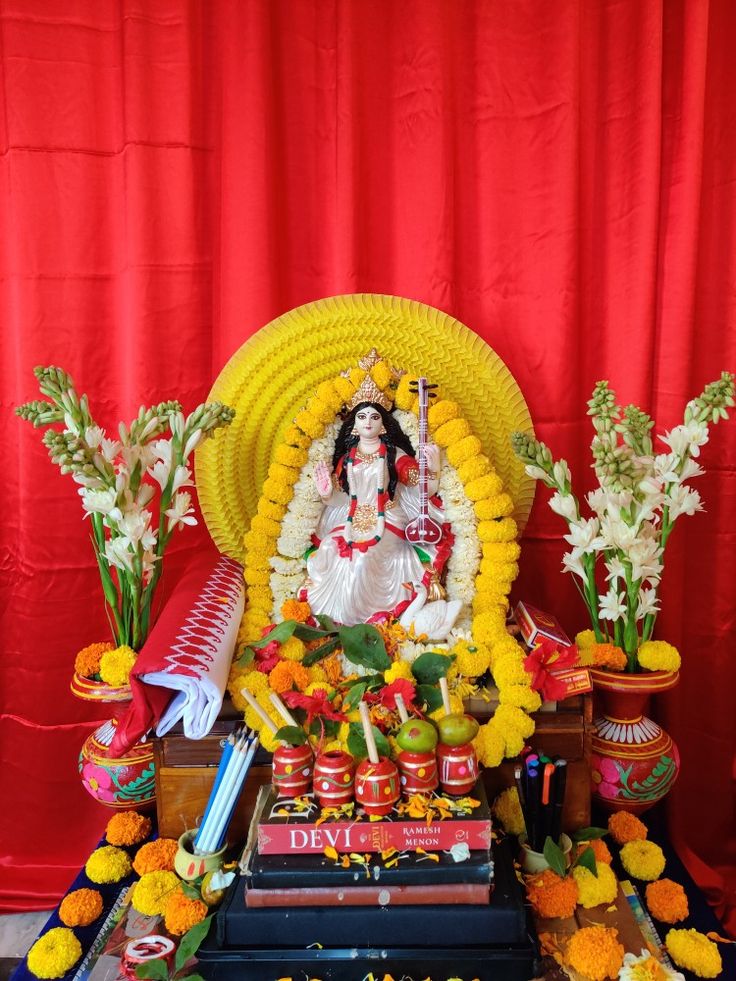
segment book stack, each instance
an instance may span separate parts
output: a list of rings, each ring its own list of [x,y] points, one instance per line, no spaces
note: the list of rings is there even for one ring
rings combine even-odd
[[[491,816],[485,792],[480,781],[471,795],[479,803],[470,814],[455,814],[442,820],[408,819],[395,812],[375,822],[356,809],[354,815],[325,817],[310,797],[295,801],[278,799],[271,788],[262,789],[242,865],[246,883],[245,902],[247,908],[325,906],[409,906],[488,905],[493,883],[493,862],[491,852]]]

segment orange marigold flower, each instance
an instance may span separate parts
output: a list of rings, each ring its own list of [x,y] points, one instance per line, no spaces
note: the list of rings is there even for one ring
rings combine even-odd
[[[178,846],[177,840],[170,838],[159,838],[154,841],[143,844],[137,853],[133,862],[133,867],[137,874],[141,876],[151,871],[174,871],[174,859]]]
[[[328,681],[335,687],[343,679],[342,667],[340,659],[340,654],[337,650],[335,653],[324,659],[320,662],[327,676]],[[322,642],[317,640],[316,645]]]
[[[618,933],[616,929],[599,926],[591,926],[577,930],[569,939],[565,953],[565,963],[593,981],[603,981],[607,978],[616,978],[623,964],[624,948],[618,941]]]
[[[634,815],[624,811],[620,811],[609,816],[608,823],[608,829],[617,844],[623,845],[631,841],[646,839],[648,832],[646,826]]]
[[[75,659],[74,671],[82,677],[89,678],[99,674],[101,657],[105,653],[114,649],[113,644],[109,642],[97,643],[89,645],[78,652]]]
[[[294,620],[301,623],[305,623],[311,616],[311,608],[309,603],[300,601],[293,599],[289,599],[284,602],[281,607],[281,614],[285,620]]]
[[[543,918],[565,918],[573,915],[578,899],[578,888],[576,882],[570,877],[562,878],[550,869],[546,869],[542,873],[531,878],[526,881],[527,896],[536,913]]]
[[[59,917],[66,927],[88,926],[101,915],[103,907],[101,894],[97,890],[86,888],[82,888],[69,893],[63,900],[59,908]]]
[[[310,684],[310,677],[308,669],[303,667],[299,662],[286,660],[278,663],[269,674],[269,685],[274,692],[281,693],[296,689],[302,691]]]
[[[607,845],[602,839],[593,839],[587,842],[579,842],[577,854],[581,854],[589,847],[593,850],[596,862],[601,862],[608,865],[612,864],[612,857]]]
[[[167,931],[173,935],[180,936],[187,932],[191,927],[200,922],[206,917],[208,908],[203,901],[186,897],[180,888],[173,891],[167,898],[164,909],[164,920]]]
[[[623,650],[619,647],[612,644],[600,643],[602,644],[594,644],[587,648],[587,653],[591,659],[591,663],[596,667],[618,671],[622,671],[626,668],[627,662],[627,657]]]
[[[682,921],[689,915],[689,909],[687,897],[684,888],[679,884],[667,878],[663,878],[647,885],[646,890],[646,902],[650,912],[658,920],[665,923],[672,924]]]
[[[107,841],[112,845],[127,846],[138,844],[150,835],[152,827],[150,819],[141,815],[134,811],[129,811],[116,814],[109,820],[106,830]]]

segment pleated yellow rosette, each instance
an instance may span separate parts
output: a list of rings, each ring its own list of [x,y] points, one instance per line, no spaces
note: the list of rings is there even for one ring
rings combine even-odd
[[[216,380],[208,398],[222,401],[237,410],[233,424],[202,445],[196,455],[196,479],[202,512],[210,534],[222,552],[242,561],[244,533],[250,525],[277,446],[282,443],[285,432],[320,384],[351,368],[374,346],[389,362],[441,385],[444,398],[455,401],[514,503],[513,517],[521,531],[526,521],[533,501],[535,483],[512,452],[509,436],[514,430],[533,432],[529,412],[519,387],[504,363],[486,342],[454,318],[430,306],[403,298],[373,294],[352,294],[328,298],[298,307],[261,328],[233,355]]]

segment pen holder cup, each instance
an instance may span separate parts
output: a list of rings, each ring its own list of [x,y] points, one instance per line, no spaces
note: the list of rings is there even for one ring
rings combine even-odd
[[[550,867],[543,853],[532,850],[529,845],[525,834],[519,835],[519,843],[522,851],[521,864],[523,871],[528,874],[537,874]],[[560,835],[559,844],[565,858],[566,865],[568,868],[571,862],[572,840],[564,833]]]
[[[193,829],[182,834],[178,841],[178,846],[174,861],[174,868],[179,877],[186,881],[191,881],[211,871],[215,871],[222,866],[225,853],[227,849],[227,844],[216,852],[199,855],[194,855],[194,841],[199,829]]]

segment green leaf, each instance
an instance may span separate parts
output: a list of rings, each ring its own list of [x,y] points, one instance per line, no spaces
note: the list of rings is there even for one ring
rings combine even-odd
[[[154,981],[167,981],[169,976],[166,961],[159,959],[145,962],[136,966],[135,971],[136,977],[140,979],[154,979]]]
[[[597,879],[598,875],[597,867],[594,850],[590,847],[586,847],[577,858],[574,864],[585,868],[593,874]]]
[[[334,633],[338,631],[338,626],[329,616],[322,614],[317,614],[316,618],[321,627],[326,631],[330,633]]]
[[[205,979],[198,973],[185,974],[186,981],[205,981]]]
[[[367,689],[367,682],[362,682],[352,686],[345,697],[343,704],[343,711],[348,712],[356,708],[362,699]]]
[[[329,740],[335,738],[339,729],[340,723],[335,720],[327,719],[318,717],[313,720],[310,726],[310,734],[318,739],[323,737]]]
[[[414,676],[421,685],[436,684],[440,678],[446,676],[452,664],[452,658],[433,652],[425,652],[418,657],[412,664],[412,672]]]
[[[185,896],[190,899],[201,900],[201,892],[192,882],[182,881],[182,890]]]
[[[292,746],[302,746],[307,740],[307,736],[302,728],[295,726],[287,725],[278,729],[274,736],[274,739],[287,743]]]
[[[586,827],[573,832],[570,836],[574,842],[589,841],[602,838],[608,833],[607,829],[595,827]]]
[[[243,653],[236,660],[236,665],[239,667],[244,668],[250,665],[253,661],[255,657],[255,652],[252,647],[246,645],[243,649]]]
[[[359,624],[352,626],[339,628],[338,635],[346,658],[354,664],[361,665],[375,671],[383,671],[391,667],[391,661],[385,649],[384,641],[377,629],[369,624]]]
[[[294,630],[294,636],[303,641],[311,641],[329,636],[329,632],[318,628],[312,627],[306,624],[298,623],[297,624]]]
[[[425,707],[426,712],[429,714],[442,707],[443,703],[441,691],[433,685],[429,684],[421,684],[417,686],[417,696],[420,701]]]
[[[202,921],[196,924],[187,931],[183,936],[176,951],[175,960],[175,972],[179,972],[190,958],[194,955],[208,934],[214,913]]]
[[[347,743],[348,749],[352,756],[358,759],[364,759],[368,757],[368,752],[361,724],[359,723],[350,723],[349,732]],[[387,739],[374,725],[372,727],[377,749],[379,755],[388,757],[390,754],[390,747]]]
[[[267,634],[259,640],[247,645],[254,649],[260,649],[275,641],[282,643],[292,637],[298,625],[297,621],[291,620],[285,620],[277,625]]]
[[[561,849],[554,842],[551,837],[547,836],[545,840],[543,852],[545,859],[552,870],[561,877],[565,878],[566,870],[565,858]]]
[[[307,653],[302,660],[302,664],[306,667],[311,666],[331,653],[339,646],[340,642],[338,638],[334,636],[319,647]]]

